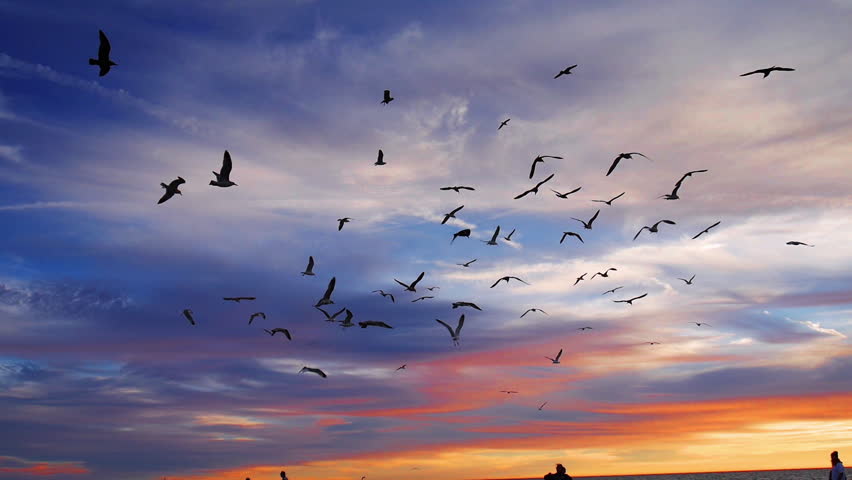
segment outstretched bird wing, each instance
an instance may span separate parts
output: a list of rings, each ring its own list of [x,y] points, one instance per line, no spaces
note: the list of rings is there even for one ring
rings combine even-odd
[[[490,288],[494,288],[499,282],[504,280],[508,281],[508,277],[503,277],[494,282]]]
[[[327,289],[324,294],[323,298],[330,299],[330,298],[335,287],[336,281],[336,277],[333,277],[329,282]]]
[[[746,73],[740,75],[741,77],[743,76],[747,76],[758,73],[766,73],[767,69],[760,69]]]
[[[598,216],[600,212],[600,210],[597,210],[596,212],[591,218],[588,223],[589,227],[591,228],[593,223],[596,219]]]
[[[99,30],[99,48],[98,53],[99,59],[107,59],[109,55],[111,50],[111,46],[106,36],[102,30]]]
[[[537,188],[536,189],[540,187],[545,183],[552,179],[553,178],[555,174],[552,174],[537,184],[535,188]]]
[[[446,327],[449,332],[451,336],[455,337],[455,333],[453,329],[446,323],[443,321],[439,319],[436,319],[436,321]]]
[[[414,282],[410,285],[411,289],[415,289],[416,286],[418,282],[422,280],[425,274],[425,272],[421,272]]]
[[[562,350],[561,348],[556,357],[556,361],[560,361],[559,360],[563,352],[563,348]]]
[[[619,156],[615,158],[608,171],[606,175],[607,176],[608,176],[612,173],[619,163],[622,158],[623,158],[620,154]]]
[[[228,179],[232,169],[232,159],[227,149],[224,153],[223,163],[220,171],[220,175],[225,179]]]
[[[651,229],[647,226],[643,226],[637,233],[634,237],[633,240],[635,241],[641,233],[643,230],[648,229],[650,230]]]
[[[457,326],[455,330],[454,336],[458,337],[464,325],[465,317],[464,313],[459,318]]]
[[[533,161],[531,167],[529,176],[529,180],[533,178],[537,163],[542,162],[543,162],[542,158],[540,157],[536,157]]]

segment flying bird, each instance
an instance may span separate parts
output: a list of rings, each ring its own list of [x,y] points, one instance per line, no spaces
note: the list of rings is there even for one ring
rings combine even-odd
[[[411,301],[413,303],[419,301],[421,301],[427,299],[431,299],[435,297],[433,296],[422,296],[418,298]]]
[[[706,323],[698,322],[689,322],[692,323],[699,327],[703,326],[707,326],[712,327],[712,325]]]
[[[455,191],[456,193],[460,193],[460,190],[464,190],[475,191],[475,188],[467,186],[451,186],[449,187],[441,187],[440,190],[448,191],[451,190]]]
[[[512,241],[511,238],[514,233],[515,233],[515,229],[514,229],[505,237],[503,237],[505,240],[510,242]]]
[[[814,247],[814,245],[803,243],[805,242],[793,241],[789,241],[785,244],[789,245],[798,246],[803,246]]]
[[[474,259],[465,263],[457,263],[456,265],[462,266],[466,268],[471,266],[469,265],[473,263],[478,260],[476,259]]]
[[[451,244],[452,244],[457,237],[462,237],[469,238],[471,233],[471,229],[463,229],[453,234],[453,239],[452,237]]]
[[[383,160],[384,155],[382,150],[380,148],[378,151],[377,161],[373,164],[379,166],[385,165],[387,164]]]
[[[469,307],[475,309],[479,311],[483,310],[475,304],[471,302],[459,301],[461,302],[453,302],[452,304],[452,308],[455,309],[461,307]]]
[[[570,66],[558,72],[558,74],[553,78],[556,79],[560,77],[560,76],[572,74],[572,69],[578,66],[577,64]]]
[[[355,326],[353,325],[355,324],[351,321],[354,316],[352,312],[348,309],[345,309],[346,315],[344,319],[339,321],[342,327],[346,328]]]
[[[182,313],[185,318],[189,321],[192,326],[196,325],[196,322],[194,321],[193,314],[192,310],[188,309],[184,309]]]
[[[517,394],[518,392],[519,391],[515,391],[501,390],[500,393],[513,394]]]
[[[541,411],[548,402],[544,402],[539,408],[538,406],[538,410]]]
[[[399,367],[394,371],[398,371],[401,370],[406,369],[407,365],[408,364],[403,364],[403,365]]]
[[[567,236],[570,236],[578,238],[578,240],[582,243],[584,243],[582,237],[578,234],[574,232],[563,232],[563,234],[561,238],[559,243],[562,244]]]
[[[620,286],[613,289],[607,291],[602,294],[603,295],[610,293],[613,293],[618,290],[625,287],[621,286]]]
[[[635,241],[641,233],[643,231],[647,229],[650,233],[658,233],[658,226],[662,223],[673,225],[677,224],[673,221],[664,219],[657,222],[652,225],[654,226],[644,226],[638,231],[633,240]]]
[[[615,303],[626,303],[630,305],[634,304],[632,302],[639,299],[643,298],[648,295],[647,294],[646,292],[645,294],[626,300],[622,300],[612,301]]]
[[[612,206],[612,202],[617,199],[624,195],[627,192],[622,192],[622,193],[614,197],[609,200],[590,200],[593,202],[604,203],[608,205],[608,206]]]
[[[182,195],[182,193],[178,187],[186,181],[180,176],[178,178],[170,182],[169,184],[161,183],[161,187],[165,189],[166,191],[158,202],[158,204],[161,204],[173,197],[176,194]]]
[[[644,344],[653,345],[657,345],[661,343],[659,342],[652,341],[650,342],[644,342]]]
[[[330,314],[326,311],[318,306],[313,307],[320,311],[325,315],[327,323],[328,322],[335,322],[337,317],[346,310],[346,308],[342,308],[338,311],[333,314]]]
[[[336,284],[336,277],[332,277],[332,278],[329,282],[327,289],[324,294],[322,298],[318,301],[315,307],[319,307],[320,306],[335,303],[331,300],[331,296]]]
[[[579,277],[577,277],[573,286],[576,286],[580,281],[584,280],[584,278],[587,274],[586,272]]]
[[[464,324],[465,315],[463,313],[459,319],[455,330],[446,323],[439,319],[435,320],[444,326],[445,326],[450,333],[454,345],[458,346],[460,339],[460,334]]]
[[[718,221],[717,222],[703,230],[693,237],[692,238],[693,240],[699,238],[702,234],[710,232],[709,231],[709,230],[717,226],[722,222]]]
[[[316,374],[323,378],[327,378],[327,376],[321,369],[308,367],[307,366],[303,366],[299,373],[302,373],[307,372]]]
[[[580,327],[576,329],[582,331],[586,330],[590,330],[593,329],[592,327],[584,326],[585,327]]]
[[[99,41],[98,58],[96,59],[90,58],[88,61],[89,65],[95,65],[99,66],[99,76],[102,77],[106,75],[110,70],[112,66],[118,65],[112,61],[109,57],[111,46],[106,36],[102,30],[99,30]]]
[[[650,158],[639,152],[631,152],[627,153],[621,153],[615,158],[608,171],[606,175],[607,177],[611,174],[622,159],[632,159],[632,155],[638,155],[643,157],[649,160],[651,160]]]
[[[251,315],[248,324],[251,325],[251,324],[254,319],[254,318],[259,317],[263,318],[265,321],[266,317],[266,314],[263,312],[257,312],[252,314]]]
[[[450,218],[456,218],[455,214],[465,207],[462,205],[449,212],[444,214],[444,218],[441,223],[442,225],[446,223]]]
[[[236,186],[238,185],[230,180],[230,176],[232,169],[232,159],[227,149],[224,153],[223,163],[219,173],[214,171],[212,172],[215,176],[217,180],[211,180],[209,185],[214,186],[222,187],[224,188],[232,186]]]
[[[375,290],[370,293],[379,293],[384,297],[390,297],[392,301],[392,303],[395,303],[395,299],[393,295],[389,293],[387,293],[382,290]]]
[[[511,119],[509,118],[507,118],[507,119],[501,122],[500,126],[498,126],[498,130],[502,129],[505,125],[506,126]]]
[[[537,195],[538,191],[539,188],[545,183],[554,177],[554,174],[552,174],[549,176],[544,180],[540,182],[534,187],[514,197],[515,200],[522,198],[527,195],[527,194],[532,193]]]
[[[606,271],[602,273],[600,272],[596,272],[590,279],[590,280],[595,278],[596,276],[600,276],[606,278],[609,276],[608,272],[611,271],[617,271],[617,269],[612,267],[609,268],[605,270]]]
[[[548,359],[554,364],[559,364],[560,362],[560,358],[563,352],[563,349],[560,349],[560,350],[554,359],[546,356],[544,357]]]
[[[390,90],[384,90],[383,95],[383,99],[381,103],[386,105],[395,99],[391,96]]]
[[[593,216],[592,216],[588,222],[582,220],[574,217],[570,217],[570,218],[580,222],[582,223],[585,229],[592,229],[593,223],[596,219],[600,213],[600,209],[599,208]]]
[[[577,187],[576,189],[563,193],[561,193],[553,189],[550,191],[554,192],[556,196],[562,199],[567,199],[567,196],[571,194],[575,193],[581,190],[582,187]]]
[[[499,235],[500,230],[500,226],[498,225],[490,240],[486,242],[487,241],[482,241],[488,245],[498,245],[497,241],[496,241]]]
[[[432,291],[436,289],[440,289],[440,287],[438,286],[431,286],[433,287],[429,287],[425,288],[429,291]]]
[[[511,279],[513,279],[521,282],[522,283],[529,285],[530,284],[526,282],[519,278],[515,276],[505,276],[500,278],[496,281],[494,283],[490,288],[494,288],[500,281],[504,281],[508,284]]]
[[[773,66],[771,67],[765,68],[746,73],[739,75],[742,77],[752,75],[758,73],[764,74],[762,78],[766,78],[771,72],[776,71],[795,71],[795,69],[782,67]]]
[[[373,320],[369,321],[358,322],[358,325],[363,329],[367,328],[369,326],[379,327],[388,329],[392,329],[393,327],[382,321],[371,321]]]
[[[256,297],[224,297],[223,300],[228,301],[233,301],[237,303],[238,303],[243,300],[249,301],[256,300]]]
[[[544,163],[544,158],[564,159],[563,157],[547,155],[539,155],[533,159],[533,163],[532,161],[529,177],[529,179],[532,179],[534,175],[537,163]]]
[[[336,220],[339,222],[338,229],[338,231],[341,231],[345,223],[347,223],[351,221],[351,218],[349,217],[343,217],[345,218],[340,218]]]
[[[695,275],[692,275],[692,277],[690,279],[678,278],[686,283],[686,285],[691,285],[693,284],[693,280],[695,277]]]
[[[548,315],[546,312],[540,309],[536,308],[529,308],[531,309],[527,309],[519,318],[523,318],[525,315],[531,312],[538,312]]]
[[[402,282],[396,279],[394,279],[397,283],[404,287],[406,291],[416,292],[416,286],[419,281],[421,281],[425,274],[425,272],[421,272],[417,278],[409,285]]]
[[[301,272],[302,277],[303,276],[313,276],[315,275],[313,271],[314,264],[314,260],[312,256],[309,256],[309,259],[308,264],[305,270],[306,271]]]
[[[288,329],[282,328],[275,328],[271,330],[267,329],[263,330],[271,336],[273,336],[277,333],[283,333],[285,337],[289,340],[292,340],[292,337]]]
[[[685,179],[693,174],[707,172],[707,169],[702,169],[688,172],[681,177],[676,183],[674,188],[670,194],[666,194],[657,198],[663,198],[667,200],[676,200],[680,198],[678,195],[678,191],[682,184]]]

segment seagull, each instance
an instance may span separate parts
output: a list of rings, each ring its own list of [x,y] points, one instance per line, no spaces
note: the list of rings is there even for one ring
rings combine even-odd
[[[615,158],[608,171],[606,175],[607,177],[611,174],[622,159],[632,159],[632,155],[638,155],[643,157],[649,160],[652,160],[643,154],[638,152],[631,152],[627,153],[621,153]]]
[[[237,303],[238,303],[242,300],[248,300],[246,301],[256,300],[256,297],[224,297],[223,300],[228,301],[233,301]]]
[[[499,127],[498,126],[498,130],[502,129],[505,125],[506,126],[511,119],[509,118],[505,119],[507,120],[502,121]]]
[[[158,204],[161,204],[168,200],[176,194],[182,195],[178,187],[186,181],[180,176],[175,180],[174,180],[167,185],[165,183],[161,183],[162,188],[166,189],[166,191],[158,202]]]
[[[440,289],[440,287],[438,286],[433,286],[431,287],[430,287],[425,288],[429,291],[434,291],[436,289]]]
[[[471,229],[464,229],[459,231],[453,235],[453,239],[451,241],[451,245],[457,237],[464,237],[469,238],[471,233]]]
[[[399,367],[394,371],[398,371],[401,370],[406,369],[407,364],[403,364],[403,365]]]
[[[373,164],[379,166],[385,165],[387,164],[383,160],[384,155],[382,150],[380,149],[378,150],[378,154],[377,161]]]
[[[473,263],[478,260],[476,259],[474,259],[465,263],[457,263],[456,265],[462,266],[466,268],[471,266],[469,265]]]
[[[789,241],[785,244],[789,245],[798,246],[803,246],[814,247],[814,245],[808,244],[802,242],[796,241]]]
[[[537,163],[543,163],[545,158],[563,159],[563,157],[547,155],[539,155],[535,157],[532,163],[530,172],[529,179],[532,179],[534,175]]]
[[[622,192],[622,193],[614,197],[609,200],[590,200],[593,202],[604,203],[608,205],[608,206],[612,206],[612,202],[617,199],[624,195],[627,192]]]
[[[411,301],[412,303],[423,300],[427,299],[431,299],[435,297],[433,296],[423,296],[421,297],[420,297]]]
[[[511,238],[514,233],[515,233],[515,229],[514,229],[507,235],[509,236],[503,237],[506,241],[512,242]]]
[[[318,306],[315,306],[316,309],[320,311],[325,315],[327,323],[328,322],[334,322],[336,321],[336,317],[338,316],[345,311],[346,311],[346,308],[342,308],[338,311],[333,314],[330,315],[329,313]]]
[[[706,323],[698,322],[689,322],[692,323],[699,327],[703,326],[707,326],[712,327],[712,325]]]
[[[717,221],[717,222],[703,230],[693,237],[692,238],[693,240],[696,239],[703,234],[709,232],[709,230],[715,227],[720,224],[720,221]]]
[[[606,278],[609,276],[608,272],[611,271],[617,271],[617,269],[612,267],[609,268],[605,270],[606,271],[602,273],[600,272],[596,272],[590,279],[590,280],[595,278],[595,276],[600,276]]]
[[[575,193],[581,190],[582,187],[577,187],[576,189],[563,193],[561,193],[553,189],[550,191],[554,192],[556,196],[562,199],[567,199],[567,196],[571,194]]]
[[[475,188],[466,186],[451,186],[449,187],[441,187],[440,190],[448,191],[451,190],[455,191],[456,193],[460,193],[460,190],[466,190],[475,191]]]
[[[776,71],[795,71],[795,69],[782,67],[773,66],[768,68],[760,69],[739,75],[742,77],[758,73],[762,73],[765,79],[771,72]],[[90,62],[91,64],[91,59]]]
[[[307,366],[303,366],[299,373],[307,372],[316,374],[323,378],[327,378],[327,376],[321,369],[308,367]]]
[[[568,75],[572,73],[571,70],[579,65],[574,64],[576,65],[570,66],[560,71],[559,72],[554,78],[555,79],[556,79],[563,75]]]
[[[583,274],[574,281],[576,282],[572,285],[576,286],[580,281],[584,280],[584,277],[588,274],[586,273]]]
[[[416,284],[420,281],[421,281],[425,274],[425,272],[421,272],[421,273],[416,279],[416,280],[409,285],[399,281],[400,280],[394,279],[396,282],[404,287],[406,291],[416,292]]]
[[[464,208],[464,205],[461,205],[450,212],[444,214],[444,218],[442,222],[441,223],[442,225],[446,223],[450,218],[456,218],[455,215],[457,212]]]
[[[303,276],[313,276],[315,275],[313,271],[314,264],[314,260],[312,256],[309,256],[309,259],[307,267],[305,271],[301,272],[302,277]]]
[[[315,306],[318,307],[324,305],[331,304],[335,303],[331,300],[331,296],[336,284],[336,277],[333,277],[329,282],[327,289],[324,294],[323,297],[319,300]]]
[[[563,352],[563,349],[560,349],[560,350],[554,359],[546,356],[544,357],[548,359],[554,364],[559,364],[560,362],[560,358]]]
[[[369,321],[358,322],[358,325],[363,329],[367,328],[369,326],[379,327],[389,329],[390,329],[394,328],[384,322],[380,321],[371,321],[373,320]]]
[[[479,311],[483,310],[475,304],[471,302],[467,302],[461,301],[459,302],[453,302],[452,304],[452,308],[455,309],[461,307],[470,307]]]
[[[341,231],[345,223],[347,223],[351,221],[351,218],[349,217],[343,217],[345,218],[340,218],[336,220],[339,222],[338,231]]]
[[[514,197],[515,200],[522,198],[528,194],[533,193],[537,195],[539,187],[540,187],[545,183],[551,179],[553,178],[554,174],[552,174],[549,176],[544,180],[540,182],[534,187]]]
[[[498,245],[496,240],[497,240],[500,230],[500,226],[498,225],[490,240],[486,242],[487,241],[482,241],[488,245]]]
[[[509,280],[514,279],[519,281],[522,283],[529,285],[530,284],[517,277],[513,276],[505,276],[500,278],[489,288],[493,288],[501,281],[506,281],[507,285],[509,282]]]
[[[632,302],[638,299],[644,298],[647,294],[646,292],[645,294],[626,300],[622,300],[612,301],[615,303],[626,303],[632,306]]]
[[[638,237],[642,231],[647,229],[651,233],[658,233],[658,226],[662,223],[673,225],[677,224],[673,221],[664,219],[659,221],[655,223],[651,227],[647,226],[643,226],[637,233],[634,237],[634,242]]]
[[[548,402],[544,402],[538,409],[540,412]]]
[[[644,342],[644,344],[652,345],[656,345],[660,344],[660,342],[656,342],[653,341],[649,342]]]
[[[232,169],[232,159],[227,149],[224,153],[223,163],[219,173],[214,171],[212,172],[215,176],[217,180],[211,180],[209,185],[213,186],[224,187],[237,186],[237,184],[231,181],[229,177]]]
[[[185,318],[189,321],[192,326],[196,325],[196,323],[194,320],[193,316],[193,312],[189,309],[184,309],[182,313]]]
[[[517,391],[513,391],[501,390],[500,393],[512,394],[516,394],[518,393]]]
[[[593,223],[598,216],[600,211],[600,209],[599,208],[593,216],[592,216],[588,222],[586,222],[580,219],[573,217],[570,218],[573,219],[582,223],[585,229],[592,229],[592,227]]]
[[[580,327],[576,329],[582,331],[586,330],[590,330],[593,329],[592,327],[584,326],[585,327]]]
[[[381,103],[386,105],[390,103],[395,98],[391,97],[390,90],[384,90],[383,97],[383,99]]]
[[[382,290],[375,290],[370,293],[379,293],[384,297],[390,297],[392,301],[392,303],[395,303],[395,300],[393,295],[389,293],[387,293]]]
[[[674,188],[670,194],[666,194],[657,198],[664,198],[667,200],[676,200],[680,198],[677,193],[682,184],[683,180],[695,173],[700,173],[707,172],[707,169],[703,169],[701,170],[697,170],[688,172],[681,177],[676,183]]]
[[[251,315],[248,324],[250,325],[252,322],[254,318],[259,317],[266,319],[266,314],[263,312],[256,312]]]
[[[99,41],[98,58],[94,59],[90,58],[88,62],[91,65],[96,65],[100,67],[99,76],[102,77],[106,75],[110,70],[112,66],[118,65],[112,61],[109,57],[111,46],[106,36],[102,30],[99,30]]]
[[[602,294],[603,295],[610,293],[613,293],[618,290],[625,287],[621,286],[620,286],[613,289],[607,291]]]
[[[582,243],[584,243],[582,237],[578,234],[574,232],[563,232],[563,234],[561,238],[559,243],[562,244],[567,236],[570,236],[578,238],[581,242]]]
[[[344,319],[340,321],[341,325],[343,328],[353,327],[354,325],[351,321],[354,316],[354,315],[349,309],[345,309],[346,315]]]
[[[452,337],[453,344],[457,346],[460,340],[460,333],[464,324],[465,315],[463,313],[459,319],[455,331],[446,323],[439,319],[435,320],[446,327]]]
[[[695,275],[693,275],[689,280],[682,278],[678,278],[686,283],[686,285],[691,285],[693,284],[693,280],[695,277]]]
[[[292,340],[292,337],[288,329],[282,328],[275,328],[271,330],[267,329],[263,330],[271,336],[273,336],[277,333],[283,333],[284,335],[288,340]]]
[[[531,309],[527,309],[519,318],[523,318],[525,315],[531,312],[538,312],[548,315],[546,312],[540,309],[536,308],[529,308]]]

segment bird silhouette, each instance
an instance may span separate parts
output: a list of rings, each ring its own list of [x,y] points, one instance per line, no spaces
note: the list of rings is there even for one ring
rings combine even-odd
[[[382,321],[375,321],[372,320],[368,321],[358,322],[358,325],[363,329],[364,329],[370,326],[384,328],[388,329],[392,329],[393,327]]]
[[[194,321],[193,314],[192,310],[188,309],[184,309],[182,313],[185,318],[189,321],[192,326],[196,325],[196,322]]]
[[[563,232],[563,234],[561,238],[559,243],[562,244],[567,236],[577,237],[576,238],[583,243],[584,243],[582,237],[578,234],[574,232]]]
[[[450,186],[448,187],[441,187],[440,190],[447,191],[451,190],[457,192],[455,193],[460,193],[460,190],[464,190],[475,191],[475,188],[467,186]]]
[[[721,221],[717,221],[717,222],[703,230],[693,237],[692,238],[693,240],[699,238],[702,234],[710,232],[709,231],[709,230],[719,225]]]
[[[471,233],[471,229],[463,229],[453,234],[453,239],[452,237],[451,244],[452,244],[457,237],[462,237],[469,238]]]
[[[594,329],[592,327],[584,326],[585,327],[580,327],[576,329],[582,331]]]
[[[739,75],[742,77],[752,75],[758,73],[762,73],[764,78],[768,77],[771,72],[776,71],[795,71],[795,69],[782,67],[773,66],[771,67],[756,70],[746,73]]]
[[[178,187],[186,181],[180,176],[168,184],[161,183],[161,187],[165,189],[165,192],[158,202],[158,204],[162,204],[174,196],[175,194],[182,195]]]
[[[554,174],[552,174],[549,176],[544,180],[538,183],[537,185],[530,189],[514,197],[515,200],[522,198],[530,193],[536,194],[537,196],[538,190],[542,185],[548,181],[553,178]]]
[[[498,225],[490,240],[488,241],[482,241],[488,245],[494,245],[494,246],[498,245],[497,240],[500,230],[500,226]]]
[[[219,173],[214,171],[212,172],[215,176],[217,180],[211,180],[209,185],[216,186],[224,188],[232,186],[236,186],[238,185],[230,180],[230,176],[232,169],[232,160],[228,150],[225,150],[223,160],[222,166]]]
[[[425,288],[429,291],[432,291],[436,289],[440,289],[440,287],[438,286],[431,286],[433,287],[429,287]]]
[[[521,279],[515,276],[504,276],[495,281],[490,288],[494,288],[500,281],[504,281],[508,284],[511,279],[513,279],[525,284],[528,285],[530,284]]]
[[[516,394],[520,392],[517,391],[505,390],[501,390],[500,393],[506,393],[508,395],[512,394]]]
[[[699,327],[704,326],[712,327],[712,325],[706,323],[698,322],[689,322],[692,323]]]
[[[591,217],[589,221],[587,222],[578,218],[573,217],[569,217],[572,219],[578,221],[582,223],[585,229],[592,229],[593,225],[593,223],[596,219],[600,213],[600,209],[598,209],[595,214]]]
[[[477,261],[477,259],[474,259],[465,263],[457,263],[456,265],[462,266],[466,268],[471,266],[469,265]]]
[[[585,280],[585,278],[584,277],[588,274],[586,273],[585,273],[578,277],[577,277],[573,286],[575,286],[581,281]]]
[[[336,284],[336,277],[332,277],[332,278],[329,282],[328,286],[323,296],[317,303],[314,307],[318,307],[320,306],[335,303],[331,300],[331,296]]]
[[[419,281],[421,281],[425,274],[425,272],[421,272],[417,278],[410,285],[402,282],[396,279],[394,279],[397,283],[404,287],[406,291],[416,292],[416,286]]]
[[[382,149],[379,149],[378,152],[377,161],[373,164],[379,166],[385,165],[387,164],[383,160],[384,155]]]
[[[457,346],[460,341],[460,334],[464,324],[465,315],[463,313],[458,320],[455,330],[446,323],[439,319],[435,320],[446,327],[450,334],[452,338],[453,344]]]
[[[289,340],[292,340],[292,337],[288,329],[282,328],[276,328],[269,330],[270,329],[265,329],[263,330],[271,336],[273,336],[277,333],[283,333],[285,337]]]
[[[693,284],[693,280],[695,277],[695,275],[692,275],[692,277],[690,279],[678,278],[686,283],[686,285],[691,285]]]
[[[633,239],[635,241],[641,233],[643,231],[647,229],[650,233],[658,233],[658,226],[662,223],[673,225],[677,224],[673,221],[669,220],[661,220],[650,226],[643,226],[636,234]]]
[[[529,176],[529,180],[533,178],[535,172],[536,166],[539,162],[543,163],[545,158],[563,159],[563,157],[547,155],[538,155],[532,162]]]
[[[617,271],[617,269],[612,267],[609,268],[604,271],[606,272],[596,272],[590,279],[590,280],[595,278],[596,276],[600,276],[606,278],[609,276],[609,271]]]
[[[622,192],[622,193],[614,197],[609,200],[590,200],[593,202],[604,203],[608,205],[608,206],[612,206],[612,202],[617,199],[624,195],[627,192]]]
[[[341,327],[346,328],[353,327],[354,325],[351,320],[354,316],[354,315],[348,308],[346,309],[345,310],[346,314],[344,319],[339,321],[341,325]]]
[[[688,172],[681,177],[676,183],[674,188],[670,194],[661,195],[661,196],[657,198],[663,198],[667,200],[676,200],[680,198],[678,195],[678,191],[682,184],[685,179],[693,174],[707,172],[707,169],[702,169]]]
[[[603,295],[610,293],[613,293],[618,290],[625,287],[621,286],[620,286],[613,289],[607,291],[602,294]]]
[[[242,297],[224,297],[223,300],[228,301],[232,301],[238,303],[243,300],[250,301],[256,300],[256,297],[250,297],[244,296]]]
[[[563,352],[563,349],[560,349],[560,350],[556,356],[557,357],[553,358],[545,356],[545,358],[549,359],[554,364],[558,364],[560,363],[560,359]]]
[[[454,309],[462,307],[469,307],[479,311],[482,311],[482,309],[474,303],[470,302],[461,301],[457,302],[453,302],[452,304],[452,308]]]
[[[575,193],[581,190],[582,187],[577,187],[576,189],[569,191],[565,193],[561,193],[553,189],[550,191],[554,192],[556,196],[562,199],[567,199],[568,195]]]
[[[407,365],[408,364],[403,364],[403,365],[397,368],[396,371],[397,371],[401,370],[406,369]]]
[[[299,373],[310,372],[308,373],[313,373],[323,378],[327,378],[327,374],[324,373],[321,369],[308,367],[307,366],[303,366]]]
[[[456,218],[455,214],[465,207],[462,205],[449,212],[444,214],[444,218],[441,223],[442,225],[446,223],[450,218]]]
[[[814,245],[808,244],[803,242],[795,241],[790,241],[786,242],[787,245],[798,246],[803,246],[814,247]]]
[[[548,402],[546,402],[542,403],[538,409],[540,412],[544,407],[545,406],[546,406]]]
[[[386,105],[395,99],[391,96],[391,94],[390,90],[384,90],[383,95],[383,99],[381,103]]]
[[[506,126],[511,119],[509,118],[507,118],[507,119],[501,122],[500,126],[498,126],[498,130],[502,129],[505,125]]]
[[[413,303],[427,299],[432,299],[435,297],[433,296],[420,296],[422,297],[418,297],[418,298],[411,301]]]
[[[248,323],[250,326],[254,319],[254,318],[259,317],[263,318],[265,321],[266,317],[266,314],[263,312],[256,312],[251,315],[249,320]]]
[[[548,315],[544,310],[537,308],[530,308],[526,310],[519,318],[522,318],[526,315],[531,312],[539,312],[543,314]]]
[[[338,231],[341,231],[344,225],[352,220],[350,217],[343,217],[345,218],[341,218],[337,219],[338,223],[339,223],[338,227]]]
[[[91,65],[95,65],[99,66],[99,76],[102,77],[106,75],[110,70],[112,66],[118,65],[110,59],[109,56],[111,50],[111,46],[106,36],[102,30],[99,30],[99,42],[98,57],[97,59],[89,58],[88,63]]]
[[[309,260],[306,268],[305,271],[301,272],[302,277],[303,276],[313,276],[315,275],[313,271],[314,264],[314,260],[312,256],[309,256]]]
[[[645,294],[625,300],[621,300],[613,301],[615,303],[626,303],[632,306],[632,302],[639,299],[643,298],[648,295],[647,294],[646,292]]]
[[[346,310],[346,308],[342,308],[338,311],[333,314],[330,314],[326,311],[318,306],[313,307],[315,308],[323,313],[326,318],[327,323],[328,322],[335,322],[337,317]]]
[[[632,155],[638,155],[643,157],[649,160],[652,160],[643,154],[638,152],[631,152],[627,153],[621,153],[615,158],[608,171],[606,175],[607,177],[611,174],[622,159],[632,159]]]
[[[395,299],[393,295],[389,293],[387,293],[382,290],[375,290],[370,293],[379,293],[384,297],[390,297],[390,298],[392,301],[392,303],[395,303]]]
[[[572,74],[572,71],[570,71],[578,66],[577,64],[570,66],[558,72],[558,73],[555,77],[554,75],[554,79],[556,79],[564,75],[568,75]]]
[[[510,242],[512,241],[511,238],[514,233],[515,233],[515,229],[513,229],[507,236],[503,237],[505,240]]]

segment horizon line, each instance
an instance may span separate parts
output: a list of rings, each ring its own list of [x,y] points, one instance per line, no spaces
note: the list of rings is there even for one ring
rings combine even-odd
[[[633,474],[627,473],[600,475],[594,475],[572,476],[572,478],[603,478],[629,476],[671,475],[711,474],[712,473],[739,473],[762,472],[789,471],[819,470],[824,468],[830,470],[830,467],[804,467],[802,468],[760,469],[726,470],[722,471],[705,471],[683,472],[651,473]],[[489,479],[467,479],[470,480],[530,480],[529,478],[521,477],[513,477],[511,478]]]

